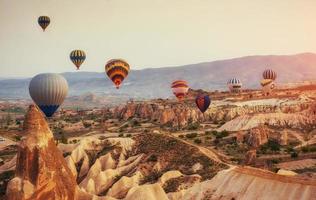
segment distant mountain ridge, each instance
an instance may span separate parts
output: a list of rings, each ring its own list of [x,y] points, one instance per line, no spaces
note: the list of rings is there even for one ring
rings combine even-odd
[[[132,70],[120,89],[116,90],[110,80],[106,77],[105,73],[89,72],[67,72],[62,74],[68,81],[70,91],[68,96],[76,96],[91,92],[97,95],[104,96],[108,95],[115,96],[128,96],[132,98],[165,98],[171,96],[170,83],[176,79],[183,79],[187,80],[191,88],[195,89],[214,90],[226,90],[226,83],[229,78],[236,77],[240,79],[243,83],[243,88],[260,88],[259,82],[262,78],[263,69],[270,68],[276,71],[278,75],[277,83],[290,83],[316,79],[316,54],[312,53],[301,53],[303,54],[289,55],[249,56],[224,60],[214,61],[175,67],[153,68],[138,70]],[[31,78],[13,79],[6,79],[0,78],[0,98],[29,98],[28,89],[28,85]]]

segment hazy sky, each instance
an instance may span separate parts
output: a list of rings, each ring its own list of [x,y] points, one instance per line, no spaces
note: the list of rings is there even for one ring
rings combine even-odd
[[[303,52],[316,52],[316,0],[0,0],[0,77],[7,76],[30,76],[44,72],[58,72],[75,71],[75,67],[69,59],[70,50],[77,49],[85,50],[87,58],[81,69],[85,71],[104,71],[105,62],[112,58],[123,58],[127,60],[133,69],[156,67],[174,66],[249,55],[280,54],[293,54]],[[43,33],[36,20],[41,15],[48,15],[51,19],[51,25]]]

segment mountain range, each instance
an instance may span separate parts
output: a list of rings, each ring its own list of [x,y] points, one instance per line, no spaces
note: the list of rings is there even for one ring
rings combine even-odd
[[[112,83],[104,73],[90,72],[68,72],[61,74],[67,79],[69,86],[69,96],[79,96],[88,93],[92,93],[101,96],[109,96],[136,98],[164,98],[172,96],[170,85],[173,80],[179,79],[183,79],[187,80],[191,88],[195,89],[214,90],[226,90],[226,86],[227,80],[233,77],[239,78],[243,82],[243,87],[251,89],[260,88],[259,82],[262,78],[262,72],[267,68],[275,70],[278,76],[277,83],[283,84],[316,79],[316,54],[312,53],[302,53],[294,55],[279,55],[251,56],[187,65],[174,67],[152,68],[137,70],[131,70],[129,75],[119,90],[115,89]],[[10,79],[3,77],[0,80],[0,98],[4,99],[9,98],[30,98],[28,92],[28,85],[31,78]]]

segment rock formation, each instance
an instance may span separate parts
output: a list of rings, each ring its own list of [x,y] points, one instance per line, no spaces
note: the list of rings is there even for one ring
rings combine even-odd
[[[9,182],[7,189],[7,200],[34,199],[42,200],[51,199],[75,199],[76,195],[76,181],[66,163],[60,150],[56,146],[53,136],[43,115],[36,106],[32,105],[26,115],[24,123],[24,135],[18,148],[16,171],[16,177]]]
[[[231,167],[230,169],[219,172],[213,179],[205,181],[195,185],[187,190],[177,193],[171,195],[178,198],[168,198],[170,199],[179,199],[188,200],[192,199],[196,200],[209,199],[215,199],[213,200],[222,199],[228,200],[235,199],[251,199],[274,200],[284,199],[291,200],[308,200],[315,199],[316,187],[316,183],[315,179],[306,179],[298,177],[284,176],[260,169],[249,167]]]
[[[251,165],[255,164],[256,156],[256,151],[257,150],[253,149],[248,151],[247,152],[245,156],[245,165]]]
[[[268,136],[269,138],[268,130],[266,128],[262,127],[258,127],[250,130],[246,140],[247,144],[251,147],[256,149],[257,148],[261,145],[267,142],[268,142]]]
[[[265,124],[282,127],[290,126],[296,128],[301,128],[307,126],[314,126],[316,120],[316,116],[313,110],[313,101],[299,96],[296,100],[284,99],[272,99],[256,100],[241,102],[230,102],[224,100],[220,102],[213,102],[211,107],[203,114],[197,110],[194,102],[187,102],[184,104],[180,104],[170,101],[132,102],[122,106],[119,106],[111,110],[113,116],[116,118],[125,120],[134,117],[149,120],[167,126],[179,129],[186,127],[191,123],[207,121],[211,121],[218,123],[229,122],[219,129],[220,132],[224,130],[231,131],[247,130]],[[308,114],[304,112],[309,111]]]

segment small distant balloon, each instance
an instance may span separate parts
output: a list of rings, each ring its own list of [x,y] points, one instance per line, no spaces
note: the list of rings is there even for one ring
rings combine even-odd
[[[208,95],[203,95],[201,94],[197,96],[195,100],[197,106],[202,113],[203,113],[209,108],[211,101]]]
[[[263,78],[266,79],[276,80],[277,76],[276,72],[270,69],[266,69],[263,73]]]
[[[233,92],[239,92],[241,90],[242,84],[240,80],[236,78],[232,78],[228,80],[227,85],[230,91]]]
[[[189,87],[187,81],[183,80],[177,80],[173,82],[172,81],[171,88],[173,93],[177,98],[180,101],[182,101],[186,95],[189,89]]]
[[[48,26],[50,23],[50,18],[47,16],[40,16],[38,19],[38,23],[41,27],[43,30],[44,32],[45,30]]]
[[[129,65],[125,60],[121,59],[113,59],[109,61],[108,61],[105,66],[105,70],[107,75],[115,85],[118,90],[120,86],[124,80],[128,75],[130,70],[130,66]]]
[[[67,95],[68,91],[68,84],[65,78],[62,76],[58,74],[52,73],[47,73],[43,74],[39,74],[32,78],[32,79],[29,85],[29,92],[32,99],[43,112],[47,117],[51,117],[62,103]]]
[[[86,55],[84,51],[82,50],[73,50],[70,54],[70,58],[71,60],[74,64],[76,67],[78,71],[80,67],[85,60],[86,59]]]

